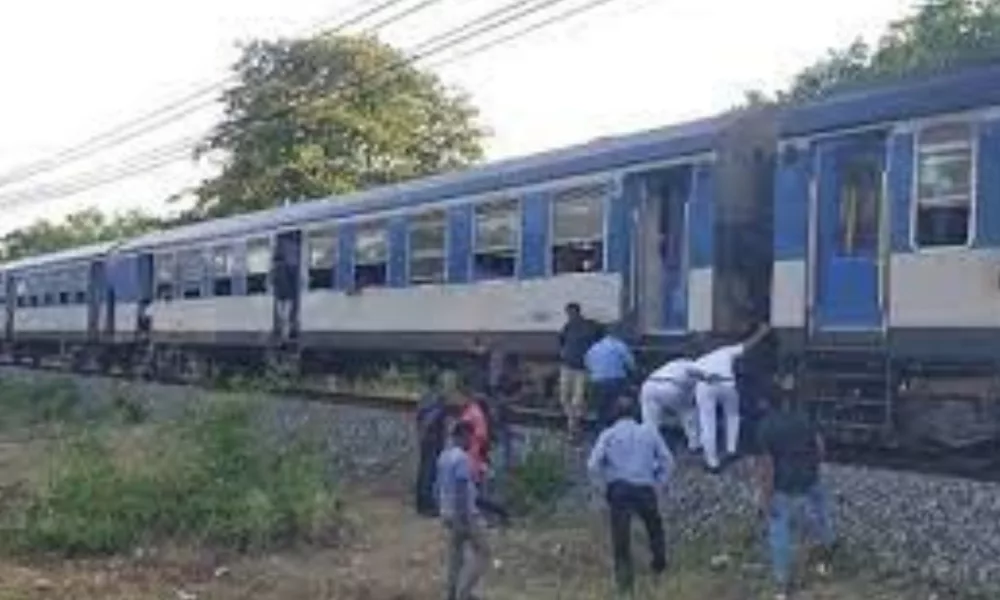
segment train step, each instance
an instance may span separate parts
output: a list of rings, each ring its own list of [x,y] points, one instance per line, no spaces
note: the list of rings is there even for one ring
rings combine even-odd
[[[892,431],[895,383],[887,356],[881,352],[867,347],[853,348],[839,347],[835,349],[818,349],[808,352],[800,366],[800,393],[814,420],[827,436],[840,441],[855,440],[860,437],[873,438],[884,437]]]

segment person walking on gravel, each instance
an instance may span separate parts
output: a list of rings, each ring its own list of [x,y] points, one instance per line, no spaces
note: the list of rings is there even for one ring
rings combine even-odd
[[[457,421],[452,428],[450,447],[442,452],[437,464],[440,513],[446,536],[447,557],[446,580],[446,600],[474,600],[473,591],[489,566],[489,548],[486,540],[485,529],[477,504],[477,488],[468,451],[473,435],[472,427],[467,421]]]
[[[791,526],[792,512],[803,504],[813,532],[820,542],[820,551],[817,571],[824,575],[829,573],[831,559],[836,540],[826,489],[821,478],[820,467],[824,454],[823,439],[805,417],[791,409],[781,390],[775,389],[770,395],[772,400],[758,428],[757,449],[761,454],[756,458],[760,508],[768,520],[768,534],[774,579],[778,589],[776,600],[787,600],[791,589],[791,569],[794,555]]]
[[[418,405],[416,422],[419,445],[419,458],[415,489],[416,510],[421,515],[431,517],[438,515],[437,502],[435,496],[436,462],[445,445],[446,438],[447,406],[437,373],[432,373],[427,380],[427,390]]]
[[[588,471],[593,481],[603,485],[607,502],[609,507],[615,582],[620,594],[627,597],[633,592],[634,578],[631,551],[631,519],[634,513],[641,519],[647,531],[652,557],[651,568],[658,575],[666,569],[666,555],[664,530],[658,507],[657,489],[666,486],[673,471],[674,461],[661,435],[654,429],[637,422],[635,402],[630,397],[620,396],[614,405],[615,423],[600,434],[587,462]]]

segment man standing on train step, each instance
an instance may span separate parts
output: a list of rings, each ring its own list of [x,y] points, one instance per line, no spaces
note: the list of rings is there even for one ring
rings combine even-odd
[[[567,320],[559,334],[560,367],[559,376],[559,398],[567,420],[568,433],[573,440],[578,438],[585,402],[587,379],[584,358],[589,348],[599,337],[597,324],[583,316],[580,305],[574,301],[564,306]]]
[[[659,431],[664,411],[671,411],[678,415],[684,431],[688,449],[693,453],[700,451],[701,445],[697,408],[694,398],[694,390],[697,383],[710,379],[695,364],[690,358],[682,357],[667,362],[651,373],[642,384],[639,395],[642,420],[643,424],[648,425]]]
[[[718,428],[717,417],[718,408],[721,403],[726,420],[726,451],[729,459],[734,457],[737,451],[740,431],[740,401],[736,386],[734,366],[735,362],[765,338],[771,328],[766,324],[761,324],[751,336],[741,343],[722,346],[702,356],[696,361],[695,366],[706,375],[707,380],[698,383],[695,390],[702,445],[706,467],[713,473],[719,472],[721,466],[717,445]]]

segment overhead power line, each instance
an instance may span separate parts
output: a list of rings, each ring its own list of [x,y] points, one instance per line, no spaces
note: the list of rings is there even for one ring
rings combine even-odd
[[[10,185],[65,166],[89,157],[101,151],[112,148],[169,125],[183,118],[216,104],[217,100],[214,95],[224,90],[228,84],[238,80],[237,74],[232,74],[221,80],[197,89],[193,92],[138,117],[91,137],[80,143],[58,152],[52,156],[14,168],[0,175],[0,186]],[[349,18],[330,28],[324,26],[329,19],[318,26],[313,26],[305,35],[334,34],[357,25],[392,8],[406,0],[382,0],[373,6]],[[442,0],[423,0],[417,9],[412,7],[384,18],[373,30],[399,21],[423,8]],[[358,6],[372,4],[374,0],[366,0]]]
[[[191,136],[134,157],[123,164],[42,189],[36,188],[0,196],[0,208],[72,195],[149,172],[190,157],[191,145],[200,136]],[[544,0],[513,15],[498,20],[498,16],[505,15],[533,0],[514,0],[504,6],[417,44],[416,48],[423,50],[384,68],[373,77],[381,85],[385,85],[384,77],[420,60],[426,59],[538,12],[545,8],[552,8],[568,0]],[[490,40],[433,64],[437,66],[452,63],[510,42],[548,26],[564,21],[614,0],[592,0],[587,3],[571,8],[515,31]],[[248,125],[272,120],[302,107],[294,104],[274,111],[267,115],[250,118],[239,124]],[[343,90],[341,88],[365,85],[365,81],[351,81],[334,87],[326,97],[309,101],[305,105],[329,101],[331,96]],[[482,26],[489,21],[489,27]]]

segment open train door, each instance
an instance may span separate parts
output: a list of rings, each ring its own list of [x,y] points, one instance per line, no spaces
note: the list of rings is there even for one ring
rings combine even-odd
[[[687,332],[688,320],[688,201],[691,177],[689,168],[682,167],[657,171],[642,175],[636,223],[637,289],[640,327],[646,334],[682,334]]]
[[[296,230],[281,233],[276,237],[272,261],[272,275],[274,299],[274,332],[276,340],[282,343],[297,338],[300,306],[302,239],[301,232]]]
[[[878,332],[884,327],[886,310],[883,289],[887,247],[883,222],[885,191],[885,137],[878,135],[867,135],[821,143],[817,149],[812,204],[814,240],[812,247],[813,312],[811,325],[814,333],[845,331]]]

